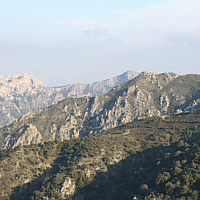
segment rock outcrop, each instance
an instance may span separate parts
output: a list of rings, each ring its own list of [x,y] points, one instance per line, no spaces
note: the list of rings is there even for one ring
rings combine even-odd
[[[116,87],[107,94],[99,95],[92,97],[68,98],[43,110],[33,113],[29,113],[17,120],[9,126],[4,127],[0,129],[0,143],[1,149],[6,148],[12,148],[19,144],[39,143],[48,140],[53,140],[58,139],[60,140],[76,138],[90,135],[104,131],[122,124],[147,117],[164,115],[183,111],[199,107],[200,105],[199,98],[200,100],[200,75],[191,75],[179,76],[174,73],[153,74],[147,72],[143,72],[134,79]]]
[[[68,97],[95,96],[94,95],[107,93],[108,92],[117,85],[121,84],[127,81],[132,79],[140,73],[132,71],[128,71],[128,72],[110,79],[104,81],[100,81],[93,83],[83,85],[81,84],[74,84],[56,88],[50,88],[46,87],[38,80],[34,77],[26,74],[21,74],[13,76],[11,74],[7,77],[0,75],[0,127],[12,123],[16,119],[20,117],[28,112],[33,112],[45,108],[62,100]]]
[[[60,189],[60,193],[62,194],[63,198],[65,198],[69,197],[73,195],[75,191],[75,184],[71,179],[70,177],[67,177],[62,185]]]
[[[25,129],[23,128],[18,131],[20,135],[18,138],[12,138],[11,135],[7,135],[7,137],[5,139],[4,145],[9,148],[14,148],[15,146],[22,145],[30,145],[32,143],[41,143],[42,141],[42,136],[38,130],[37,131],[37,127],[31,124],[30,125],[25,128]]]

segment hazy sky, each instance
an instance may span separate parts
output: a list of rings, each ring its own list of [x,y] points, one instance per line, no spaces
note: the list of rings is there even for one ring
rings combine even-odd
[[[74,83],[87,83],[106,79],[117,75],[129,70],[157,72],[174,72],[179,74],[194,73],[200,74],[200,0],[72,0],[0,0],[0,74],[6,76],[10,74],[15,75],[21,73],[26,73],[34,76],[41,80],[46,86],[59,86]]]

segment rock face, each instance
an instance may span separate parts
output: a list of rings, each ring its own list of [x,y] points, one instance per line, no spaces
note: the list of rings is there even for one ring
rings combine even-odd
[[[28,112],[33,112],[45,108],[66,98],[70,97],[93,96],[99,94],[103,94],[108,92],[117,85],[121,84],[127,81],[132,79],[140,73],[132,71],[128,71],[128,72],[113,78],[104,81],[100,81],[93,83],[83,85],[77,84],[69,85],[57,88],[50,88],[46,87],[38,80],[32,76],[24,74],[13,76],[11,75],[7,77],[0,75],[0,127],[12,123],[16,119],[20,117]]]
[[[72,178],[67,177],[63,184],[62,185],[60,189],[60,193],[62,194],[63,198],[69,197],[73,195],[75,191],[75,183],[70,179]]]
[[[29,113],[18,119],[12,124],[0,129],[0,143],[1,149],[8,148],[12,148],[18,144],[40,143],[46,140],[53,140],[57,139],[62,140],[85,136],[101,132],[125,123],[147,117],[165,115],[171,113],[182,112],[194,108],[198,108],[200,105],[200,75],[191,75],[179,76],[174,73],[153,74],[147,72],[143,72],[135,78],[121,85],[117,86],[107,94],[99,95],[92,97],[72,98],[68,98],[43,110],[33,113]]]
[[[37,129],[37,127],[31,124],[25,128],[25,131],[23,128],[19,130],[20,136],[16,139],[10,137],[12,136],[8,135],[5,139],[5,144],[9,149],[10,147],[12,148],[19,145],[28,145],[32,143],[41,143],[42,141],[42,137],[40,133]]]

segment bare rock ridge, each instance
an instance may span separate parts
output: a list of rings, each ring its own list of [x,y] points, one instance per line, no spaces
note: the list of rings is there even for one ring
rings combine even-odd
[[[94,95],[107,93],[108,92],[117,85],[121,84],[127,81],[132,79],[140,73],[134,72],[133,70],[124,73],[121,75],[105,80],[83,85],[84,84],[75,84],[54,88],[49,88],[44,85],[38,80],[34,77],[26,74],[10,75],[7,77],[0,75],[0,127],[12,123],[16,119],[29,112],[33,112],[47,107],[64,99],[68,97],[95,96]]]
[[[135,78],[114,88],[108,93],[91,97],[86,96],[79,98],[68,98],[45,109],[32,113],[28,113],[15,121],[11,125],[0,128],[0,148],[2,149],[15,147],[17,145],[24,145],[32,143],[40,143],[45,141],[58,139],[59,140],[69,139],[86,136],[104,131],[122,124],[147,117],[166,115],[172,113],[178,113],[200,107],[200,75],[191,74],[189,75],[180,76],[174,73],[155,74],[147,72],[143,72]]]

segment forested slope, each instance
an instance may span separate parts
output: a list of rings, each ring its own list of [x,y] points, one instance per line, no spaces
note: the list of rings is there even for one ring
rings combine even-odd
[[[43,144],[23,146],[18,146],[11,150],[2,151],[0,165],[0,199],[25,199],[69,199],[95,199],[99,200],[108,199],[114,200],[119,199],[159,199],[200,199],[200,109],[192,111],[176,115],[146,118],[117,127],[100,134],[95,134],[91,136],[62,141],[57,140],[46,142]]]

